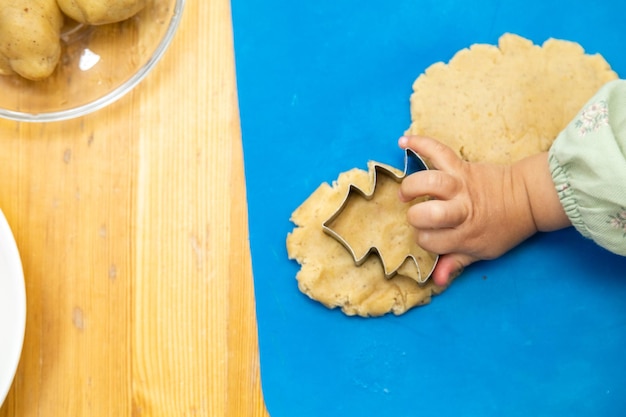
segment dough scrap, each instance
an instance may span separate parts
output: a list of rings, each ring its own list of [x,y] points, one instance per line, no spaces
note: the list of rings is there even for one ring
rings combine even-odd
[[[414,83],[410,101],[411,125],[405,134],[429,136],[445,143],[466,160],[509,163],[548,149],[556,137],[574,117],[580,109],[602,85],[618,77],[601,54],[588,55],[578,43],[563,40],[549,39],[541,46],[535,45],[529,40],[514,34],[505,34],[500,37],[498,46],[476,44],[455,54],[447,65],[441,62],[431,65]]]
[[[429,281],[421,286],[413,279],[400,273],[389,279],[385,278],[382,266],[377,256],[369,256],[361,266],[356,266],[351,255],[337,240],[323,232],[321,224],[330,217],[342,203],[351,183],[365,191],[370,187],[373,164],[369,163],[369,172],[357,168],[341,174],[332,186],[326,183],[321,184],[300,207],[293,212],[291,219],[297,227],[287,236],[288,258],[297,260],[301,267],[296,277],[300,291],[330,308],[340,307],[346,315],[379,316],[391,312],[398,315],[415,306],[428,303],[433,295],[440,293],[443,289]]]
[[[447,144],[466,160],[508,163],[548,149],[558,134],[601,86],[618,77],[601,55],[587,55],[578,43],[549,39],[541,47],[518,35],[506,34],[499,39],[499,46],[477,44],[458,52],[448,64],[434,63],[414,83],[410,103],[412,125],[405,133],[431,136]],[[348,252],[338,241],[322,232],[322,223],[332,215],[342,202],[350,184],[366,187],[369,180],[368,172],[354,169],[340,175],[333,185],[323,184],[291,215],[296,227],[287,237],[288,256],[301,264],[297,277],[299,290],[330,308],[340,307],[346,315],[377,316],[391,312],[397,315],[402,314],[413,307],[429,303],[432,296],[440,293],[446,288],[436,286],[430,281],[421,286],[415,280],[401,274],[387,280],[377,256],[371,256],[358,268]]]

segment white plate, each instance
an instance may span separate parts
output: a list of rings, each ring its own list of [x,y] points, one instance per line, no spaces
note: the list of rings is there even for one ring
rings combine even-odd
[[[26,317],[26,300],[23,271],[17,247],[10,228],[1,210],[0,212],[0,405],[3,403],[10,388],[19,362],[24,336]]]

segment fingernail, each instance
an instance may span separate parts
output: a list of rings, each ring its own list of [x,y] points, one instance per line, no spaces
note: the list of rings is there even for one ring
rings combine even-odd
[[[405,136],[403,136],[399,138],[398,142],[399,146],[404,148],[405,147],[408,145],[408,138]]]

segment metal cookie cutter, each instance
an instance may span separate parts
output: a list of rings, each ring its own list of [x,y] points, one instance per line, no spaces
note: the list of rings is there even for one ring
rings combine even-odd
[[[372,253],[376,253],[381,261],[386,278],[391,278],[396,275],[401,267],[406,264],[407,260],[413,265],[417,271],[417,277],[413,277],[418,283],[422,284],[428,280],[432,273],[437,263],[439,256],[433,253],[434,261],[432,267],[427,271],[422,271],[420,264],[414,255],[409,253],[394,268],[390,269],[381,255],[381,251],[378,246],[373,246],[368,249],[364,255],[359,258],[352,246],[344,237],[332,228],[332,224],[342,213],[348,204],[350,198],[353,193],[357,193],[367,200],[372,200],[376,191],[377,175],[386,175],[399,183],[407,176],[416,172],[428,169],[427,165],[417,153],[410,149],[405,149],[404,170],[400,175],[395,170],[387,165],[381,164],[374,162],[373,167],[374,172],[371,193],[367,194],[356,185],[351,184],[342,203],[332,216],[325,221],[322,225],[323,231],[334,238],[348,250],[357,266],[362,265]]]

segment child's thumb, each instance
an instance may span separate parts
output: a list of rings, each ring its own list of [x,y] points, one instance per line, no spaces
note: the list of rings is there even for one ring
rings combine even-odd
[[[441,286],[446,286],[463,271],[464,268],[474,262],[476,260],[469,255],[463,254],[447,254],[440,257],[432,274],[432,278],[435,284]]]

